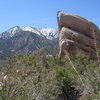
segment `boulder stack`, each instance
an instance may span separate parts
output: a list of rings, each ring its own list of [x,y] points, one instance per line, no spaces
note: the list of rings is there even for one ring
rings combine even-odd
[[[79,16],[71,14],[59,12],[57,14],[57,18],[59,33],[59,44],[60,50],[59,54],[60,58],[63,58],[65,56],[66,52],[70,55],[75,54],[76,50],[81,50],[88,54],[93,58],[94,57],[96,57],[96,50],[99,49],[100,49],[100,31],[98,27],[93,23]]]

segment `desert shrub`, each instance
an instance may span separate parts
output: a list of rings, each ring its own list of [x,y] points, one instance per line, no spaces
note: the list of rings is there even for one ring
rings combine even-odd
[[[7,60],[4,67],[3,66],[0,72],[0,100],[77,100],[80,96],[80,100],[91,100],[86,98],[92,98],[99,97],[98,91],[100,90],[100,75],[97,64],[98,64],[96,61],[88,60],[89,59],[85,56],[79,53],[75,56],[71,58],[72,62],[77,70],[79,75],[78,75],[72,67],[68,59],[66,58],[62,61],[59,60],[57,54],[49,55],[44,51],[42,50],[38,52],[28,55],[23,54],[19,55],[16,56],[16,55],[9,58]],[[85,85],[85,88],[82,84],[79,77],[80,76]]]

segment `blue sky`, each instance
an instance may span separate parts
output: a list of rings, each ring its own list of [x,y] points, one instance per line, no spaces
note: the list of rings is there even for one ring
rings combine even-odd
[[[89,20],[94,22],[99,28],[100,26],[100,0],[0,0],[0,33],[14,26],[30,26],[39,28],[48,27],[57,28],[56,12],[60,10],[60,11],[68,13],[72,13],[78,15],[79,15]]]

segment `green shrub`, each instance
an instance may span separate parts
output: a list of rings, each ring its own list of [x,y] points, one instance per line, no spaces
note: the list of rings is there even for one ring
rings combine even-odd
[[[5,66],[1,69],[0,74],[0,82],[2,83],[0,86],[0,100],[77,100],[80,96],[80,100],[93,100],[91,99],[87,99],[90,98],[100,97],[100,93],[99,95],[98,92],[100,89],[100,75],[99,71],[100,71],[96,61],[88,60],[89,59],[85,56],[79,53],[75,56],[71,58],[73,64],[78,73],[74,70],[70,62],[66,57],[63,62],[59,61],[57,54],[53,54],[52,56],[47,56],[47,53],[42,50],[40,52],[27,55],[22,54],[17,56],[16,55],[11,57],[6,61]],[[82,81],[85,85],[85,86],[82,85]],[[80,76],[82,80],[81,82],[80,80]]]

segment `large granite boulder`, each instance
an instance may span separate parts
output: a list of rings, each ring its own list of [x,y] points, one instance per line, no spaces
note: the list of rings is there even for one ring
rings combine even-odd
[[[57,13],[57,17],[59,32],[59,45],[60,49],[59,54],[60,58],[63,58],[67,52],[69,55],[74,54],[75,54],[77,48],[78,49],[79,49],[87,53],[92,57],[96,57],[96,49],[100,49],[100,32],[98,27],[93,23],[79,16],[65,13],[59,12]]]

